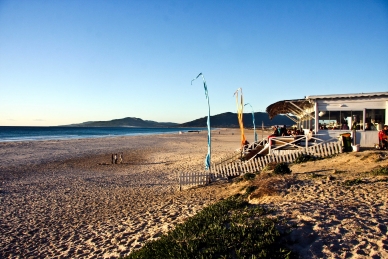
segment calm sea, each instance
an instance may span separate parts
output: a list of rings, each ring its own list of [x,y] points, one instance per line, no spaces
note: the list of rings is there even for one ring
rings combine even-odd
[[[179,133],[179,131],[185,132],[192,131],[202,131],[207,129],[205,128],[146,128],[124,127],[32,127],[0,126],[0,142],[21,141],[48,140],[59,140],[70,139],[91,138],[108,137],[123,136],[146,135],[164,134]]]

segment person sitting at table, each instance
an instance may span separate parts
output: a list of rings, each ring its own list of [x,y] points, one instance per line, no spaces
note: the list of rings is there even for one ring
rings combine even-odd
[[[272,134],[268,136],[268,139],[274,137],[279,136],[279,132],[277,127],[276,126],[272,126],[273,132]]]
[[[349,130],[349,126],[348,125],[344,123],[342,126],[342,130]]]
[[[387,149],[388,145],[388,126],[386,125],[384,125],[384,128],[378,132],[379,144],[380,148],[383,149]]]

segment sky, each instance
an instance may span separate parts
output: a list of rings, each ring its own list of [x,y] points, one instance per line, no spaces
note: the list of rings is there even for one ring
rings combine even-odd
[[[303,96],[388,91],[388,1],[368,0],[308,0],[304,1],[274,0],[193,0],[176,1],[162,0],[52,0],[48,1],[30,0],[0,0],[0,126],[52,126],[93,121],[104,121],[128,117],[133,117],[160,122],[185,123],[208,115],[208,105],[201,77],[190,83],[201,72],[207,83],[211,116],[226,112],[237,112],[235,92],[238,88],[242,89],[245,107],[244,112],[264,112],[267,106],[280,100],[305,98]]]

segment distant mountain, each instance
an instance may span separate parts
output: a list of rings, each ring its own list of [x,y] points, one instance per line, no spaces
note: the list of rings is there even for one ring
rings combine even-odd
[[[111,121],[91,121],[78,124],[74,124],[68,125],[65,126],[84,127],[134,127],[153,128],[174,127],[178,127],[178,123],[166,122],[158,122],[147,120],[143,120],[139,118],[130,117],[126,117],[126,118],[110,120]]]
[[[283,115],[278,115],[271,120],[270,121],[269,117],[267,113],[259,112],[254,113],[256,127],[261,127],[262,123],[266,126],[275,125],[286,125],[288,126],[296,124],[292,120],[287,117]],[[239,127],[237,113],[226,112],[218,115],[211,116],[211,127],[228,128]],[[188,122],[178,125],[181,127],[207,127],[207,117],[204,117]],[[253,127],[252,113],[243,113],[243,119],[244,127]]]
[[[207,117],[203,117],[192,121],[180,124],[176,123],[168,122],[158,122],[147,120],[143,120],[139,118],[130,117],[126,117],[126,118],[110,120],[111,121],[92,121],[76,124],[67,125],[65,126],[82,127],[135,127],[152,128],[175,127],[207,127]],[[237,113],[226,112],[221,114],[211,116],[211,127],[216,128],[235,128],[239,127]],[[273,125],[287,125],[289,126],[295,124],[292,120],[287,117],[283,115],[279,115],[270,120],[268,114],[261,112],[257,112],[255,115],[255,121],[256,127],[261,127],[262,123],[266,126]],[[248,128],[253,126],[252,117],[252,113],[244,113],[243,118],[244,126]]]

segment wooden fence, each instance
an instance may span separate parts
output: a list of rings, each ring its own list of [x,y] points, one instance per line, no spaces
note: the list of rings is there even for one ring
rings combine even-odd
[[[310,155],[323,158],[329,156],[342,153],[342,142],[328,142],[296,150],[273,150],[272,154],[255,158],[247,161],[239,161],[241,160],[230,161],[228,158],[225,163],[212,165],[210,172],[180,172],[178,176],[179,182],[179,188],[181,191],[183,187],[190,187],[209,184],[208,183],[218,178],[224,178],[242,175],[249,172],[253,173],[258,172],[264,169],[268,163],[275,162],[279,163],[282,162],[293,163],[300,155]]]
[[[235,161],[230,163],[215,165],[212,169],[212,173],[215,178],[219,178],[226,177],[237,176],[249,172],[253,173],[258,172],[264,169],[267,164],[273,162],[286,162],[291,163],[295,161],[300,155],[306,154],[315,156],[320,157],[325,157],[336,154],[342,153],[342,146],[341,142],[330,142],[328,143],[324,143],[306,148],[304,148],[297,150],[279,150],[272,152],[272,154],[255,158],[248,161]]]
[[[179,182],[179,188],[181,191],[183,187],[190,187],[208,184],[211,180],[211,174],[207,172],[180,172],[178,176]]]

